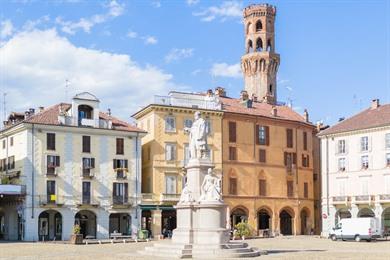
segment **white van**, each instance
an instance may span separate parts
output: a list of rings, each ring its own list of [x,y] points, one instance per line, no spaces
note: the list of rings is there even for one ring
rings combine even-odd
[[[344,218],[346,219],[341,219],[339,223],[332,230],[328,236],[334,241],[338,239],[342,239],[343,241],[348,240],[354,240],[358,242],[362,240],[370,241],[373,239],[379,238],[382,235],[378,226],[378,222],[376,218]]]

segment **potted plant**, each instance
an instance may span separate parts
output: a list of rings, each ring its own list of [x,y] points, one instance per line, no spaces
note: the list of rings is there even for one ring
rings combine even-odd
[[[247,222],[241,222],[237,224],[236,225],[235,227],[236,231],[236,235],[242,238],[242,240],[243,240],[251,234],[250,227]]]
[[[76,223],[73,227],[73,234],[71,236],[70,243],[73,244],[82,244],[83,242],[83,236],[84,235],[80,234],[81,230],[80,226],[77,224]]]

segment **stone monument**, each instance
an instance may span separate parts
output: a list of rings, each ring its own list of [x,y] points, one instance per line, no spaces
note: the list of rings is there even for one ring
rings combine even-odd
[[[252,248],[248,248],[247,243],[237,242],[230,242],[230,232],[226,227],[228,223],[226,218],[227,206],[222,200],[221,178],[216,176],[213,172],[214,166],[208,155],[207,134],[205,120],[201,118],[201,114],[198,110],[194,115],[195,119],[191,128],[185,128],[184,130],[189,133],[189,140],[190,158],[188,163],[185,167],[187,172],[187,182],[182,191],[180,199],[176,207],[177,213],[177,227],[173,232],[172,243],[156,244],[152,247],[148,247],[140,253],[155,256],[185,258],[191,257],[196,258],[220,258],[260,256],[259,250]]]

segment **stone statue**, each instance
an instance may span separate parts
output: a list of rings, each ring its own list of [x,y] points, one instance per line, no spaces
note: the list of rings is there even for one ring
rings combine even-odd
[[[201,195],[199,201],[221,201],[221,182],[220,178],[214,177],[212,173],[212,168],[209,168],[206,176],[205,177],[201,186]]]
[[[207,148],[207,136],[206,125],[205,121],[201,116],[200,112],[196,111],[194,115],[195,120],[192,125],[191,128],[186,127],[185,126],[184,131],[189,133],[189,141],[190,159],[196,158],[197,159],[201,158],[205,156],[205,152]]]
[[[179,203],[189,203],[194,201],[193,196],[192,198],[192,193],[189,189],[188,187],[188,183],[186,183],[185,186],[182,191],[180,198]]]

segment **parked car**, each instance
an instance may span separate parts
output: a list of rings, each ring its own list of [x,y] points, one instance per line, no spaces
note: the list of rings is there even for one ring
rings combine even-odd
[[[378,220],[375,218],[347,218],[345,219],[341,219],[339,223],[332,230],[329,235],[329,238],[336,242],[337,239],[346,240],[354,240],[359,243],[361,240],[365,240],[369,242],[374,239],[381,237],[381,233],[378,224]]]

